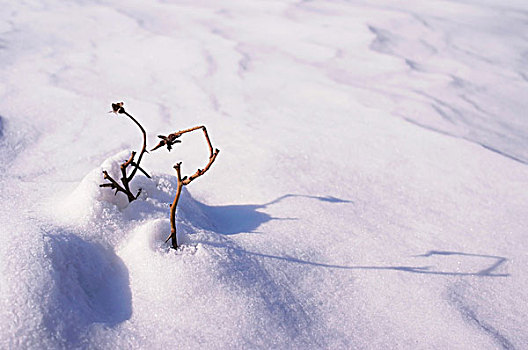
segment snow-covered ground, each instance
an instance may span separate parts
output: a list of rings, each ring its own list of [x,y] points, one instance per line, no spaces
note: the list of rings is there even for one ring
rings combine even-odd
[[[491,0],[213,1],[116,1],[2,0],[0,10],[0,349],[212,349],[528,349],[528,2]],[[127,117],[106,113],[119,100],[147,129],[149,149],[157,143],[157,136],[204,123],[220,154],[209,171],[184,189],[178,211],[178,226],[183,248],[176,252],[162,243],[169,231],[169,206],[177,186],[173,165],[180,160],[186,175],[207,163],[208,149],[199,133],[186,135],[171,153],[161,150],[146,155],[142,164],[153,176],[137,175],[131,187],[144,189],[139,199],[128,206],[125,198],[97,185],[103,182],[101,170],[109,170],[141,148],[141,133]]]

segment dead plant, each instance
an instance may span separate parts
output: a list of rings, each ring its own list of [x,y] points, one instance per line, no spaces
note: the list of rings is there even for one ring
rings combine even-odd
[[[168,135],[169,136],[157,135],[162,140],[150,151],[153,151],[165,145],[170,152],[173,145],[181,142],[178,138],[184,134],[198,130],[202,130],[209,148],[209,157],[208,162],[203,169],[198,169],[193,175],[181,177],[181,161],[174,166],[177,174],[177,187],[175,197],[170,208],[170,215],[171,233],[165,242],[171,240],[172,248],[177,249],[178,245],[176,231],[176,210],[183,186],[187,185],[207,172],[215,160],[219,152],[219,149],[213,149],[212,145],[205,126],[197,126],[192,128],[179,131]],[[109,187],[115,190],[115,194],[122,191],[128,198],[129,202],[135,201],[141,193],[141,188],[135,196],[131,191],[129,185],[138,170],[142,172],[149,178],[150,177],[145,170],[140,167],[140,163],[144,154],[148,153],[146,149],[146,133],[144,129],[138,121],[124,109],[123,102],[112,104],[112,112],[116,114],[124,114],[130,118],[140,129],[143,135],[143,146],[136,163],[134,160],[136,152],[131,152],[131,157],[120,166],[122,176],[120,184],[109,175],[107,171],[103,171],[104,178],[110,182],[99,185],[102,187]],[[127,175],[127,168],[130,166],[134,167],[131,172]]]
[[[121,184],[111,177],[105,169],[103,172],[104,179],[110,181],[107,183],[101,184],[100,187],[110,187],[111,189],[115,189],[115,196],[119,192],[123,192],[127,197],[129,202],[131,202],[138,198],[141,193],[141,188],[135,196],[130,189],[130,183],[136,174],[138,170],[150,179],[150,175],[145,170],[140,167],[140,163],[145,152],[147,152],[146,147],[146,133],[144,129],[138,121],[123,108],[124,102],[112,103],[112,110],[110,113],[120,114],[124,114],[130,118],[140,129],[143,135],[143,146],[137,159],[137,163],[134,159],[136,155],[136,152],[132,151],[129,159],[120,165],[121,175]],[[127,175],[127,169],[130,165],[133,167],[132,171]]]
[[[176,231],[176,209],[181,193],[183,186],[187,185],[207,172],[215,160],[219,152],[219,149],[213,149],[212,145],[205,126],[197,126],[192,128],[179,131],[166,136],[160,135],[158,136],[161,140],[158,145],[151,150],[152,151],[164,146],[170,151],[174,144],[181,142],[178,138],[183,134],[202,129],[208,145],[210,153],[208,162],[203,169],[198,169],[193,175],[181,177],[181,161],[174,166],[177,174],[177,187],[175,197],[170,208],[170,215],[171,233],[165,242],[171,239],[172,248],[177,249],[178,247]]]

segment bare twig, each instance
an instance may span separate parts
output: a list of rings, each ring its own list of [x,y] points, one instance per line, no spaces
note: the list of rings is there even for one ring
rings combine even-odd
[[[158,136],[162,139],[157,146],[152,149],[152,151],[166,145],[170,152],[172,144],[182,142],[176,139],[182,135],[197,130],[202,130],[206,139],[209,148],[210,154],[208,162],[204,168],[205,169],[199,169],[192,175],[188,177],[186,176],[182,178],[181,173],[181,162],[177,163],[174,167],[177,173],[177,188],[174,200],[170,208],[170,213],[171,233],[166,240],[166,243],[170,238],[173,249],[177,249],[178,247],[176,229],[176,209],[183,186],[187,185],[197,178],[201,176],[207,172],[215,160],[219,152],[219,149],[213,149],[212,145],[205,126],[199,126],[188,129],[182,130],[167,136]]]
[[[151,150],[153,151],[165,145],[170,152],[173,145],[181,142],[179,139],[183,134],[198,130],[202,130],[209,149],[209,156],[208,161],[203,169],[198,169],[193,175],[181,177],[181,161],[174,166],[177,174],[177,190],[172,204],[170,208],[171,233],[166,242],[170,239],[174,249],[178,248],[176,228],[176,210],[183,186],[187,185],[208,171],[216,159],[220,151],[213,148],[205,126],[198,126],[180,131],[165,136],[161,135],[157,136],[162,140]],[[128,197],[129,203],[137,199],[141,192],[141,188],[135,196],[134,196],[130,188],[130,182],[134,177],[138,170],[145,174],[150,179],[149,174],[142,168],[140,167],[140,163],[144,154],[148,153],[146,149],[146,133],[144,129],[138,121],[124,109],[123,102],[112,104],[112,112],[119,114],[124,114],[130,118],[140,129],[143,135],[143,146],[136,161],[136,152],[131,152],[130,158],[120,165],[121,175],[121,184],[111,177],[107,171],[103,171],[104,178],[108,183],[101,184],[100,187],[108,187],[115,190],[115,194],[122,192]],[[130,165],[134,169],[127,175],[127,169]]]
[[[116,194],[119,192],[123,192],[128,198],[130,203],[139,197],[141,190],[134,196],[130,189],[130,183],[138,170],[144,173],[150,179],[150,175],[145,170],[140,167],[140,163],[145,152],[147,152],[146,147],[146,133],[144,129],[138,121],[123,108],[123,101],[119,103],[113,103],[112,106],[113,110],[111,112],[118,114],[124,114],[130,118],[140,129],[143,135],[143,146],[136,163],[134,160],[136,154],[133,150],[129,159],[121,164],[120,168],[122,177],[121,179],[122,186],[117,183],[106,171],[102,171],[106,180],[110,181],[110,183],[101,184],[100,187],[110,187],[116,190]],[[130,164],[133,168],[132,172],[127,176],[127,169]]]
[[[174,200],[170,208],[171,233],[165,242],[171,239],[172,248],[177,249],[178,245],[177,242],[176,227],[175,223],[176,217],[176,210],[179,199],[183,186],[183,182],[181,176],[181,161],[174,166],[177,173],[177,188]]]

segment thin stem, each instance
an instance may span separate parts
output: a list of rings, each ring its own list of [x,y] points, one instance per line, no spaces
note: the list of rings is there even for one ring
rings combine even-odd
[[[177,241],[176,220],[176,210],[177,206],[183,186],[183,182],[181,176],[181,172],[180,168],[181,166],[181,162],[175,165],[174,167],[177,173],[177,188],[175,197],[172,204],[170,208],[170,215],[171,233],[169,237],[171,240],[172,248],[177,249],[178,247]]]
[[[177,163],[174,167],[177,173],[177,187],[175,197],[170,208],[170,215],[171,233],[166,242],[171,238],[172,248],[177,249],[178,247],[176,233],[176,209],[183,186],[187,185],[197,178],[206,173],[211,167],[220,151],[217,149],[213,149],[212,145],[205,126],[197,126],[195,127],[179,131],[163,138],[161,142],[153,149],[156,149],[164,145],[170,146],[171,144],[169,140],[174,140],[183,134],[201,129],[203,132],[209,148],[210,154],[208,162],[203,169],[198,169],[194,174],[189,177],[186,176],[182,178],[181,173],[181,162]]]
[[[139,122],[123,108],[123,103],[112,103],[113,112],[117,114],[126,114],[140,129],[143,136],[143,146],[136,163],[134,160],[136,152],[132,152],[130,158],[120,166],[121,174],[121,180],[122,186],[117,183],[105,170],[104,174],[104,178],[110,181],[110,183],[100,185],[100,187],[110,187],[116,190],[116,194],[121,191],[127,195],[129,202],[131,202],[138,198],[141,192],[141,188],[135,196],[131,192],[129,183],[135,175],[138,169],[142,172],[150,179],[150,175],[145,170],[140,167],[140,163],[144,154],[146,152],[146,132]],[[127,177],[127,169],[130,165],[134,166],[132,172]]]
[[[202,126],[202,129],[204,133],[204,135],[207,141],[210,152],[210,158],[213,157],[213,148],[208,134],[205,126]],[[217,155],[218,153],[218,149],[216,153]]]
[[[131,202],[136,198],[132,195],[129,184],[129,180],[127,177],[126,171],[127,167],[131,164],[134,158],[136,153],[132,151],[130,158],[120,166],[120,169],[122,174],[121,181],[123,185],[123,186],[127,192],[126,193],[128,197],[129,202]]]
[[[139,122],[131,115],[128,112],[124,111],[122,112],[127,115],[140,129],[143,135],[143,146],[138,158],[136,165],[133,170],[129,176],[127,180],[130,181],[134,176],[138,169],[143,156],[146,151],[146,145],[147,147],[146,141],[147,135],[146,137],[146,132]],[[150,178],[150,176],[149,175],[145,173],[148,178]]]
[[[220,151],[217,148],[215,151],[209,159],[209,161],[207,165],[206,165],[204,169],[198,169],[194,174],[187,178],[183,180],[183,185],[187,185],[197,178],[205,173],[211,166],[215,160],[217,156]]]
[[[153,151],[163,146],[167,146],[170,152],[171,147],[174,143],[181,142],[177,140],[181,135],[197,130],[202,129],[208,145],[210,153],[210,157],[212,157],[214,152],[212,145],[205,126],[201,125],[203,126],[198,126],[191,128],[183,130],[170,134],[166,137],[161,135],[159,137],[163,139],[150,151]]]
[[[109,175],[107,171],[103,171],[103,178],[111,182],[109,183],[101,184],[100,187],[109,187],[116,190],[115,195],[119,192],[123,192],[128,197],[130,202],[130,191],[128,191],[121,186]]]

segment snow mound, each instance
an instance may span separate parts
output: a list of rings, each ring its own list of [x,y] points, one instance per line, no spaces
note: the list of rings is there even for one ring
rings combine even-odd
[[[72,192],[63,198],[55,198],[51,206],[53,215],[58,222],[64,225],[88,228],[97,227],[107,235],[122,235],[127,230],[132,229],[146,221],[150,225],[164,225],[164,233],[170,232],[170,224],[168,220],[170,207],[176,193],[177,181],[175,176],[164,174],[152,173],[150,178],[138,172],[130,183],[130,187],[133,193],[142,192],[136,201],[129,203],[126,195],[108,188],[103,188],[99,185],[105,182],[102,173],[105,169],[115,180],[120,178],[120,165],[129,154],[123,151],[103,161],[100,166],[89,172]],[[191,197],[186,188],[183,188],[178,207],[177,214],[181,227],[181,232],[191,232],[194,227],[201,229],[212,227],[206,213],[207,206],[197,202]],[[112,242],[120,241],[118,236]]]
[[[126,151],[122,151],[111,157],[104,160],[100,166],[94,169],[86,175],[72,193],[62,201],[59,209],[63,217],[67,217],[74,220],[83,221],[100,216],[104,210],[113,207],[120,209],[124,209],[128,204],[127,197],[121,193],[114,194],[114,191],[107,188],[102,188],[98,185],[108,182],[102,178],[104,169],[115,179],[120,179],[120,165],[130,154]],[[133,190],[137,190],[135,187],[136,181],[132,181],[131,186]],[[138,174],[137,177],[142,176]]]
[[[179,238],[184,247],[176,251],[164,245],[169,220],[162,219],[147,222],[137,228],[120,248],[117,253],[129,269],[134,308],[135,312],[131,322],[138,324],[146,336],[150,332],[158,334],[156,340],[144,338],[143,348],[162,343],[162,347],[194,348],[198,345],[209,348],[234,348],[263,347],[271,344],[275,348],[304,348],[324,343],[318,329],[311,319],[310,313],[287,285],[277,282],[264,266],[259,256],[243,249],[226,236],[214,231],[200,229],[188,221],[181,223],[178,229],[185,234]],[[170,320],[165,328],[159,329],[158,319]],[[211,322],[216,324],[215,329],[204,329],[203,325]],[[271,329],[274,333],[273,339],[268,338]],[[181,208],[189,209],[188,205]]]
[[[312,316],[286,284],[277,281],[269,272],[261,260],[266,258],[245,249],[230,238],[233,234],[252,231],[262,223],[271,219],[269,215],[259,211],[260,205],[241,205],[211,206],[194,199],[187,190],[183,189],[177,211],[177,227],[180,249],[173,251],[165,241],[170,231],[169,210],[177,185],[175,176],[153,173],[151,179],[138,174],[131,183],[133,190],[142,189],[141,196],[130,204],[120,192],[116,195],[107,188],[100,188],[102,169],[118,175],[120,162],[128,155],[125,151],[105,160],[100,166],[92,170],[60,205],[60,216],[77,222],[76,229],[60,228],[47,237],[45,249],[51,262],[50,282],[53,286],[47,309],[45,323],[49,329],[60,336],[61,346],[78,346],[91,337],[101,337],[110,335],[109,328],[122,327],[122,332],[135,341],[135,347],[173,347],[191,348],[199,344],[206,347],[227,347],[231,348],[260,347],[270,344],[269,331],[273,328],[275,336],[271,343],[274,347],[302,348],[315,344],[323,345],[325,341],[318,339],[320,331],[312,320]],[[114,347],[126,347],[126,336],[107,339]],[[213,321],[218,326],[214,330],[201,327]],[[159,319],[167,320],[167,327],[159,328]],[[66,321],[59,316],[71,308]],[[151,339],[148,335],[156,333],[157,339]]]
[[[528,149],[526,43],[528,1],[294,1],[214,2],[209,1],[105,2],[3,1],[0,19],[0,224],[0,349],[498,349],[528,349],[528,243],[526,231],[528,212]],[[121,100],[147,131],[148,145],[160,142],[156,135],[205,124],[222,154],[209,173],[182,191],[177,215],[180,250],[173,250],[164,242],[170,231],[169,210],[176,186],[173,163],[183,161],[185,175],[205,165],[209,152],[200,132],[190,134],[170,153],[161,150],[141,163],[153,178],[138,173],[131,183],[133,192],[143,191],[131,204],[123,194],[101,187],[104,169],[119,180],[119,165],[130,157],[129,151],[113,154],[115,150],[138,150],[141,142],[137,124],[107,113],[111,103]]]

